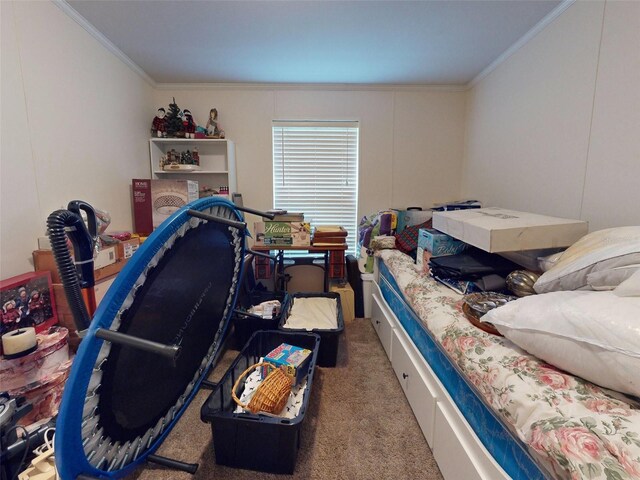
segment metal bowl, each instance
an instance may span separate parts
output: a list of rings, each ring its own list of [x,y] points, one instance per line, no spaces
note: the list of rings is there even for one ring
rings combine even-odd
[[[505,304],[513,300],[517,299],[517,297],[502,294],[494,292],[478,292],[476,293],[469,294],[464,297],[464,301],[479,317],[485,314],[489,311]]]
[[[539,274],[524,270],[517,270],[512,272],[507,276],[506,281],[507,288],[512,292],[519,297],[522,297],[535,294],[534,285],[539,278]]]

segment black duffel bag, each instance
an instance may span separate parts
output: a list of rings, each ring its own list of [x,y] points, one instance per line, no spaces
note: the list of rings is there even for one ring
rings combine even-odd
[[[462,253],[454,255],[436,257],[432,257],[429,262],[431,272],[434,277],[462,280],[476,280],[491,275],[498,275],[502,277],[506,276],[511,272],[520,268],[518,265],[497,254],[492,254],[475,248],[471,248]]]

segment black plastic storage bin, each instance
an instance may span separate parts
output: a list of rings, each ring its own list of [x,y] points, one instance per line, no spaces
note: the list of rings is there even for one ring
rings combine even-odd
[[[311,298],[316,297],[333,298],[337,300],[336,305],[337,328],[333,329],[312,329],[311,332],[319,334],[321,339],[320,349],[317,364],[322,367],[335,367],[337,360],[337,354],[339,343],[339,338],[344,330],[344,320],[342,310],[340,295],[334,292],[326,293],[297,293],[289,295],[287,302],[283,309],[278,329],[287,332],[306,332],[309,330],[284,328],[285,324],[296,298]]]
[[[201,419],[211,424],[216,463],[227,466],[276,473],[293,473],[300,444],[300,431],[310,396],[320,343],[320,336],[310,333],[274,331],[257,331],[241,351],[201,408]],[[234,413],[236,405],[230,393],[237,378],[246,369],[281,344],[285,343],[312,350],[312,357],[308,367],[307,387],[299,415],[293,419],[278,418],[259,414],[244,413],[240,414]],[[236,393],[241,395],[241,390]]]
[[[237,347],[241,350],[249,339],[256,331],[263,330],[277,330],[287,300],[288,294],[281,292],[262,291],[254,290],[244,298],[238,306],[243,310],[247,310],[252,306],[258,305],[263,302],[273,300],[279,300],[281,303],[281,309],[279,314],[270,319],[257,318],[253,316],[247,316],[240,314],[235,314],[232,316]]]

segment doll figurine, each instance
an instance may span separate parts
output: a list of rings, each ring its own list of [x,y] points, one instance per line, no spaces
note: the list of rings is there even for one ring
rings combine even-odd
[[[206,127],[207,135],[214,138],[225,138],[224,131],[220,130],[217,119],[218,115],[217,108],[210,109],[210,116],[207,122]]]
[[[183,113],[184,113],[183,124],[183,129],[185,133],[185,138],[195,138],[196,124],[191,113],[188,109],[185,109]]]
[[[153,119],[151,131],[151,135],[157,137],[166,137],[166,133],[165,114],[166,112],[164,108],[159,108],[156,117]]]
[[[45,309],[44,311],[45,304],[44,300],[38,290],[33,290],[31,293],[29,303],[29,314],[31,318],[34,325],[39,325],[45,321]]]
[[[20,312],[16,307],[16,303],[14,300],[10,300],[3,305],[2,314],[2,333],[4,333],[13,330],[17,327],[20,322]]]

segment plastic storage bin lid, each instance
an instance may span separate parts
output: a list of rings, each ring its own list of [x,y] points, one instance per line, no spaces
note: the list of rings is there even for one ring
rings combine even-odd
[[[61,478],[75,478],[81,474],[102,478],[119,478],[129,473],[159,446],[189,404],[210,367],[217,358],[235,304],[243,257],[246,230],[242,224],[231,226],[194,217],[186,211],[191,209],[233,221],[243,221],[242,215],[228,200],[206,197],[180,209],[151,234],[127,263],[100,304],[89,329],[81,344],[64,391],[57,424],[56,441],[56,462]],[[181,354],[175,359],[104,341],[95,335],[98,327],[165,344],[181,346]]]

